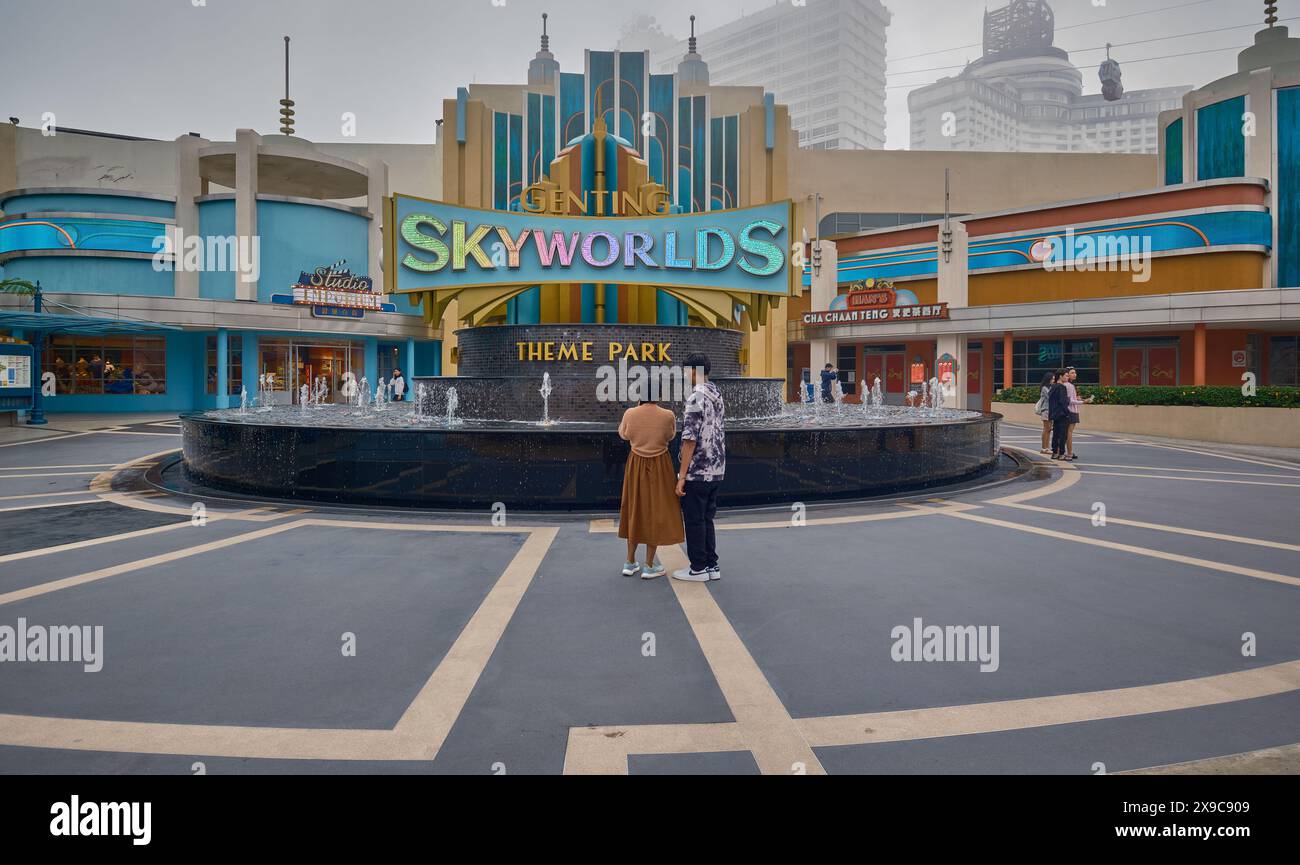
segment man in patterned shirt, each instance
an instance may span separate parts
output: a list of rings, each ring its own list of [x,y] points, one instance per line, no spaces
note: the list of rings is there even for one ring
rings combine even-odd
[[[716,548],[714,521],[717,505],[717,493],[725,472],[724,401],[717,387],[707,379],[711,367],[708,357],[700,352],[685,357],[683,375],[694,386],[684,408],[679,468],[676,493],[680,497],[690,566],[674,572],[673,577],[680,580],[700,582],[721,579]]]

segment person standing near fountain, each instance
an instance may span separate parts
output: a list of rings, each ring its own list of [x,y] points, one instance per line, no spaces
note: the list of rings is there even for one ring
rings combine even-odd
[[[681,543],[685,538],[680,505],[674,493],[674,466],[667,447],[676,433],[674,412],[643,399],[639,404],[625,412],[618,430],[620,437],[629,442],[631,449],[625,469],[618,534],[627,541],[627,557],[621,573],[629,577],[639,574],[642,579],[652,579],[665,574],[665,567],[654,560],[658,546]],[[644,567],[636,561],[637,546],[647,546]]]
[[[394,368],[390,382],[390,386],[393,394],[393,400],[400,402],[404,400],[404,395],[406,388],[406,384],[405,379],[400,369]]]
[[[1076,368],[1072,366],[1066,368],[1063,381],[1069,395],[1070,407],[1069,428],[1067,434],[1067,458],[1071,460],[1078,460],[1073,448],[1073,431],[1080,421],[1080,410],[1083,404],[1093,402],[1093,397],[1089,396],[1085,401],[1080,399],[1074,383],[1077,379],[1078,375]]]
[[[714,520],[718,491],[725,472],[725,405],[720,391],[708,378],[711,363],[706,355],[696,352],[687,356],[683,363],[683,376],[695,386],[686,401],[683,417],[682,438],[676,494],[680,497],[690,567],[674,571],[673,577],[680,580],[702,582],[721,578],[716,547]]]
[[[1052,451],[1051,458],[1058,460],[1068,459],[1066,452],[1070,421],[1070,396],[1065,384],[1065,370],[1057,370],[1055,376],[1056,382],[1049,391],[1047,403],[1047,414],[1053,424],[1051,445]]]
[[[827,363],[821,373],[821,388],[822,402],[831,404],[834,400],[833,393],[833,382],[838,379],[838,370],[831,363]]]
[[[1056,373],[1050,371],[1044,374],[1040,388],[1040,398],[1035,406],[1035,412],[1042,421],[1041,445],[1040,454],[1051,454],[1050,443],[1053,424],[1048,412],[1048,401],[1051,390],[1057,382]]]

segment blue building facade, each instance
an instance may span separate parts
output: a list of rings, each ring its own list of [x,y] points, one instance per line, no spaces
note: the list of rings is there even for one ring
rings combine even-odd
[[[139,321],[139,333],[89,336],[61,334],[46,338],[40,371],[49,411],[173,412],[238,405],[241,389],[256,396],[260,378],[273,382],[272,399],[289,403],[302,385],[323,378],[332,400],[339,400],[365,377],[371,388],[399,367],[407,374],[439,374],[442,359],[437,334],[409,304],[398,305],[381,295],[343,291],[326,303],[306,303],[294,290],[323,273],[350,273],[381,290],[377,204],[386,193],[386,166],[354,164],[316,152],[309,143],[287,136],[265,138],[243,129],[234,145],[182,136],[174,145],[177,173],[173,194],[106,188],[47,186],[0,191],[0,277],[40,283],[47,310]],[[44,138],[38,130],[17,129],[19,159],[38,163]],[[60,131],[61,153],[70,138],[91,157],[107,137],[120,150],[120,137]],[[0,299],[9,310],[30,307],[30,298],[10,295]],[[315,172],[311,183],[294,184],[307,171]]]

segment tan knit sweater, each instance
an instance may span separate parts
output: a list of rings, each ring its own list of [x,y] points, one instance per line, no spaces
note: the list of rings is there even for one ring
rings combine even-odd
[[[619,427],[619,436],[629,442],[634,453],[644,457],[653,457],[666,452],[668,444],[676,434],[674,413],[651,402],[628,409],[625,413]]]

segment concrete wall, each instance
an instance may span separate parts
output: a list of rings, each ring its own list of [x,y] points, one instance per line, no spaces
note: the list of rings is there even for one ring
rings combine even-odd
[[[791,162],[790,196],[801,205],[810,192],[822,193],[822,216],[835,212],[942,212],[944,203],[944,168],[951,168],[951,209],[953,213],[989,212],[1155,187],[1156,159],[1154,155],[956,152],[940,151],[841,151],[799,150]]]
[[[1226,408],[1220,407],[1085,405],[1081,413],[1080,431],[1094,430],[1200,441],[1276,447],[1300,447],[1300,409],[1282,408]],[[1003,414],[1007,421],[1040,428],[1041,421],[1033,412],[1033,404],[995,402],[991,403],[991,411]]]

